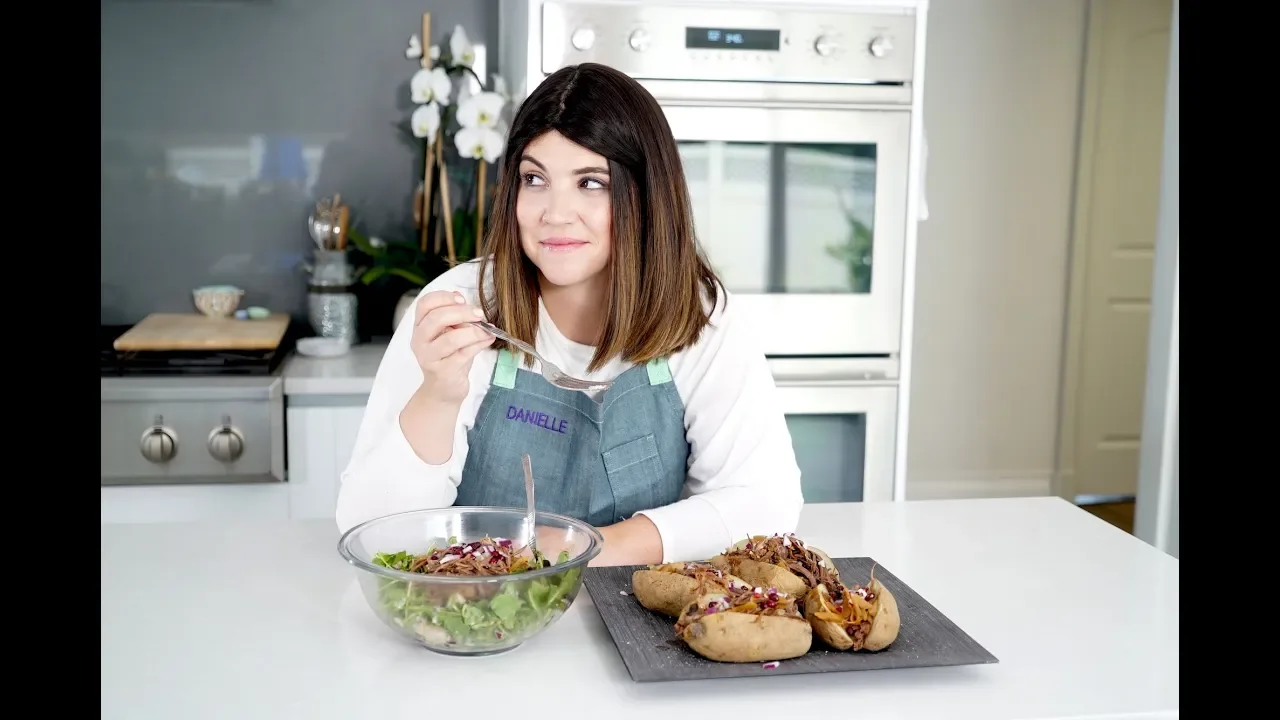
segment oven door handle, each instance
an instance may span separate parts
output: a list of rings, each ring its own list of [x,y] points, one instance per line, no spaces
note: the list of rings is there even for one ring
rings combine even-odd
[[[899,379],[899,361],[894,357],[824,358],[784,358],[770,357],[767,362],[776,384],[780,387],[802,385],[842,386],[893,383]]]

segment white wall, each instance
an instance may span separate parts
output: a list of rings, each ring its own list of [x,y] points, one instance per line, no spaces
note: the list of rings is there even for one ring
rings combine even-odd
[[[1165,127],[1159,213],[1155,252],[1147,378],[1137,501],[1135,516],[1135,535],[1178,558],[1178,538],[1179,336],[1179,68],[1178,55],[1179,39],[1178,0],[1174,1],[1169,50],[1169,78],[1166,92]]]
[[[907,498],[1048,494],[1054,466],[1078,120],[1086,31],[1086,0],[931,0],[928,28],[925,91],[925,126],[929,149],[926,193],[931,216],[920,227]]]

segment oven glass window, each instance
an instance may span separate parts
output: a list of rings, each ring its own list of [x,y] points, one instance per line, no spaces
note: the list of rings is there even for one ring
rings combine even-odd
[[[874,281],[873,270],[877,149],[874,144],[833,145],[723,142],[681,142],[679,146],[693,204],[698,237],[710,260],[731,293],[870,293]]]
[[[795,414],[786,416],[798,465],[802,474],[802,489],[805,503],[858,502],[863,501],[863,491],[865,467],[867,418],[865,414]]]

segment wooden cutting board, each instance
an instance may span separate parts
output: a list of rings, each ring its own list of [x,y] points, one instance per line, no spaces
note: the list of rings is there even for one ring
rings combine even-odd
[[[114,349],[122,351],[242,350],[273,350],[278,346],[288,327],[290,317],[286,314],[272,314],[268,318],[257,320],[240,320],[232,318],[212,318],[196,313],[153,313],[127,331],[114,341]]]

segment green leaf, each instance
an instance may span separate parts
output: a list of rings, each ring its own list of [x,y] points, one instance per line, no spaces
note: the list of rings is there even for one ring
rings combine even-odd
[[[463,605],[461,613],[464,621],[470,628],[479,628],[485,625],[486,616],[483,610],[476,605],[473,604]]]
[[[377,257],[383,253],[382,249],[374,247],[366,236],[357,230],[353,228],[348,230],[348,236],[360,251],[372,257]]]
[[[513,594],[504,593],[494,597],[490,604],[490,608],[493,612],[502,622],[505,625],[512,621],[523,604],[521,600]]]
[[[387,273],[388,269],[384,266],[379,265],[371,268],[361,275],[359,280],[364,284],[370,284]]]
[[[420,275],[404,268],[392,268],[386,271],[389,274],[401,277],[416,285],[423,286],[427,285],[428,281]]]

